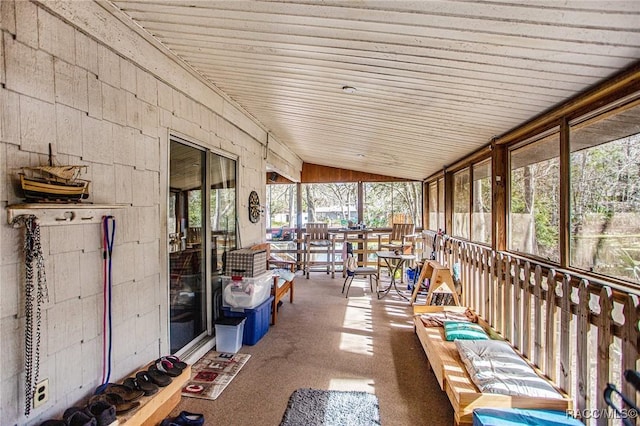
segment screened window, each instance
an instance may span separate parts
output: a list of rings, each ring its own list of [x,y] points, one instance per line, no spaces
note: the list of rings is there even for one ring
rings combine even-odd
[[[640,116],[640,105],[605,116],[579,121],[571,126],[570,141],[571,195],[570,258],[571,266],[633,281],[640,282],[640,129],[638,125]]]
[[[350,221],[354,224],[358,222],[357,211],[357,183],[331,183],[329,184],[308,184],[302,185],[302,226],[309,222],[323,222],[328,223],[330,228],[344,227],[348,225]]]
[[[527,145],[510,151],[509,159],[510,163],[510,201],[509,224],[509,249],[537,256],[553,262],[559,262],[559,139],[559,134],[556,132]]]
[[[418,227],[422,227],[422,183],[418,182],[395,182],[391,183],[368,183],[364,185],[364,221],[367,226],[375,228],[380,228],[391,227],[393,223],[413,223]]]
[[[428,205],[429,211],[429,229],[436,231],[438,230],[438,193],[437,182],[433,182],[428,185],[429,201]]]
[[[266,208],[267,228],[271,230],[270,236],[272,240],[290,240],[294,238],[295,232],[297,215],[296,200],[296,184],[271,184],[267,186],[267,197]]]
[[[470,231],[470,172],[468,168],[455,173],[454,174],[453,179],[454,183],[453,194],[453,202],[452,235],[454,236],[468,239]]]
[[[472,232],[471,239],[476,242],[490,244],[492,237],[492,199],[491,176],[491,160],[486,160],[473,166],[473,195]]]

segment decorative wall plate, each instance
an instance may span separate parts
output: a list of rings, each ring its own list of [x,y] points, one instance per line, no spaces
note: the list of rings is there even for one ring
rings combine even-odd
[[[257,223],[260,218],[261,210],[259,197],[256,191],[251,191],[249,197],[248,210],[249,216],[249,220],[253,223]]]

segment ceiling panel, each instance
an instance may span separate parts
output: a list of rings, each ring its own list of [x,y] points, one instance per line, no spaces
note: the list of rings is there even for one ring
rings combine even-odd
[[[407,1],[113,1],[123,12],[250,113],[261,125],[306,162],[419,180],[439,170],[509,130],[638,61],[640,57],[640,1]],[[343,86],[356,87],[355,94],[344,93]]]

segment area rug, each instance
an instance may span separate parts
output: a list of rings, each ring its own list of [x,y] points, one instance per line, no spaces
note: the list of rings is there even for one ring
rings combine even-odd
[[[283,416],[280,426],[297,426],[301,425],[312,426],[338,426],[342,425],[355,426],[363,426],[380,425],[379,410],[379,404],[376,396],[365,392],[353,391],[338,391],[307,389],[298,389],[290,396],[287,408]]]
[[[250,354],[230,353],[223,353],[214,351],[210,351],[192,366],[190,379],[182,389],[182,396],[215,400],[229,384],[238,373],[251,356]]]

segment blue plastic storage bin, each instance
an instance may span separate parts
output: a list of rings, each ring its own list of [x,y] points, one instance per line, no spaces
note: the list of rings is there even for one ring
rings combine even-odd
[[[272,301],[274,300],[274,296],[269,296],[269,298],[261,304],[254,308],[250,309],[237,309],[226,307],[222,307],[225,317],[245,317],[246,319],[243,332],[243,344],[248,345],[255,345],[268,331],[270,323]]]
[[[494,409],[490,408],[478,408],[473,411],[473,426],[583,426],[582,422],[570,416],[565,411],[558,411],[538,409],[529,409],[507,408]]]

